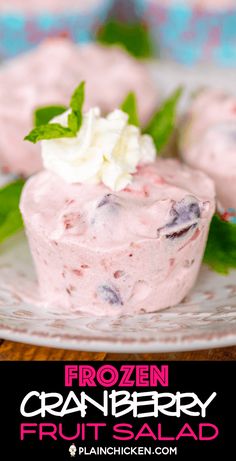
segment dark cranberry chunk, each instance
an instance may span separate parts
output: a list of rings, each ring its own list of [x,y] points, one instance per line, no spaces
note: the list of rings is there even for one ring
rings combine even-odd
[[[110,203],[112,195],[110,192],[109,194],[107,194],[103,197],[99,203],[98,202],[97,208],[99,208]]]
[[[201,215],[200,204],[190,196],[185,198],[178,202],[174,202],[171,209],[170,214],[170,220],[164,227],[157,229],[157,235],[164,234],[167,239],[174,239],[183,237],[188,234],[189,231],[197,227],[199,219]]]
[[[193,224],[193,225],[183,228],[178,231],[168,234],[167,234],[164,236],[168,239],[174,239],[182,237],[186,235],[190,230],[194,229],[197,225],[198,224]]]
[[[108,285],[102,285],[98,287],[98,290],[99,294],[105,302],[107,302],[111,305],[123,305],[123,301],[122,300],[119,292],[118,289],[113,286],[112,287]]]
[[[111,206],[111,207],[115,206],[120,206],[120,204],[118,200],[118,198],[115,194],[109,193],[105,195],[104,196],[99,202],[97,205],[97,208],[100,208],[107,205]]]
[[[167,225],[166,227],[168,227],[179,226],[179,225],[198,220],[200,217],[201,212],[200,211],[200,207],[198,203],[198,202],[190,200],[190,198],[188,199],[184,199],[179,202],[177,202],[173,205],[170,213],[173,218],[172,219]]]

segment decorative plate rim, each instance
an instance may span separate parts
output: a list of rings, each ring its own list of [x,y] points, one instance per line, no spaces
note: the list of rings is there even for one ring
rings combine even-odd
[[[51,347],[53,348],[80,351],[118,353],[155,353],[178,352],[190,351],[236,346],[236,329],[234,333],[222,334],[221,338],[218,334],[212,337],[212,339],[193,339],[193,335],[189,334],[182,336],[179,341],[157,341],[153,339],[143,341],[139,338],[136,342],[135,340],[127,341],[116,339],[114,342],[106,340],[105,341],[101,338],[86,338],[82,336],[78,336],[76,339],[72,337],[68,340],[64,339],[61,334],[48,337],[44,337],[36,334],[27,334],[23,331],[15,331],[13,332],[11,328],[3,328],[0,323],[0,334],[2,339],[6,340],[10,340],[14,342],[20,342],[37,346]]]

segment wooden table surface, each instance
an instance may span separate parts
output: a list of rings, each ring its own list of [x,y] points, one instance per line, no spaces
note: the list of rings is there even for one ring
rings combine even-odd
[[[98,360],[105,361],[112,360],[131,361],[142,360],[146,361],[155,360],[162,360],[166,361],[171,360],[224,360],[229,361],[236,360],[236,346],[232,347],[199,351],[193,351],[177,353],[141,354],[117,354],[101,352],[94,352],[96,353],[74,351],[35,346],[3,340],[0,343],[0,360],[3,361],[19,360],[26,361],[34,360],[65,361]]]

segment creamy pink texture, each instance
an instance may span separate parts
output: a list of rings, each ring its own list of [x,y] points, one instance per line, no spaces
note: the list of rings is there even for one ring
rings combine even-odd
[[[5,11],[9,12],[14,11],[14,12],[18,11],[26,13],[36,13],[44,11],[49,11],[56,12],[67,11],[68,9],[81,10],[87,10],[91,7],[101,4],[102,0],[0,0],[0,11]]]
[[[194,99],[184,122],[180,139],[180,146],[181,154],[185,162],[192,167],[199,169],[205,172],[215,181],[217,196],[220,206],[225,209],[232,208],[236,208],[236,98],[215,90],[202,90]]]
[[[145,311],[153,311],[173,305],[181,301],[192,287],[196,279],[205,247],[209,225],[215,207],[214,196],[214,187],[212,181],[201,172],[193,171],[174,160],[159,160],[152,164],[140,167],[131,186],[118,193],[113,193],[103,185],[67,184],[54,174],[45,171],[29,179],[24,189],[21,201],[21,208],[32,253],[37,271],[41,292],[45,302],[57,309],[75,311],[95,312],[99,314],[118,314]]]
[[[0,145],[0,164],[4,170],[28,175],[41,169],[42,165],[39,146],[23,141],[24,136],[32,129],[33,119],[32,113],[36,107],[53,104],[61,104],[68,105],[71,93],[81,80],[86,80],[86,95],[85,110],[98,105],[104,112],[108,112],[117,107],[131,89],[137,94],[140,115],[143,122],[147,121],[156,106],[157,99],[156,92],[148,72],[142,63],[136,61],[125,52],[118,48],[108,48],[95,44],[79,47],[66,40],[60,39],[47,41],[34,51],[9,63],[0,74],[0,126],[1,130]]]

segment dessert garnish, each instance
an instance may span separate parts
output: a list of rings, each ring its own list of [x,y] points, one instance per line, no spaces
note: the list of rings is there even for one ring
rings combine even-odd
[[[62,114],[68,109],[63,106],[51,106],[39,108],[35,111],[34,117],[35,123],[35,127],[24,139],[36,143],[41,140],[50,139],[57,139],[65,137],[75,137],[81,126],[82,120],[82,111],[84,99],[84,92],[85,82],[81,82],[74,92],[71,99],[67,123],[67,126],[54,122],[49,123],[53,118]],[[183,87],[178,87],[162,104],[150,120],[147,126],[143,129],[143,134],[149,134],[153,139],[159,154],[168,143],[173,133],[175,127],[177,108],[178,104],[183,92]],[[129,115],[128,123],[135,126],[140,126],[138,116],[136,96],[133,92],[130,92],[121,105],[121,110]]]
[[[23,186],[25,182],[21,178],[15,181],[6,185],[0,189],[0,244],[4,241],[19,230],[23,228],[23,223],[21,215],[19,208],[19,202]]]
[[[236,269],[236,224],[226,221],[222,220],[218,214],[214,214],[210,227],[209,235],[204,257],[204,262],[210,266],[214,271],[224,274],[228,273],[230,269]]]
[[[139,118],[138,117],[137,102],[135,94],[132,92],[130,92],[122,103],[121,108],[124,112],[128,114],[129,118],[128,120],[129,124],[136,126],[140,126]]]
[[[154,114],[149,123],[144,131],[148,134],[152,136],[153,139],[158,152],[160,153],[162,150],[168,143],[173,133],[175,126],[176,122],[177,110],[178,104],[183,92],[183,88],[179,87],[166,99],[156,113]]]
[[[81,82],[79,86],[75,90],[72,95],[70,102],[70,109],[68,113],[67,122],[67,126],[63,126],[62,124],[58,123],[51,123],[39,124],[23,139],[36,143],[41,140],[50,139],[68,138],[75,137],[80,128],[82,121],[82,110],[84,99],[84,88],[85,82]],[[41,108],[41,115],[44,114],[44,120],[45,118],[49,121],[51,120],[50,116],[53,115],[52,106],[48,106],[50,107],[45,108],[43,113]],[[64,111],[62,109],[60,113],[61,115]],[[36,111],[36,122],[38,119]],[[57,113],[58,116],[58,110]]]
[[[48,124],[51,119],[59,115],[60,115],[68,109],[64,106],[57,106],[53,105],[55,106],[40,107],[35,110],[34,115],[34,126],[37,127],[43,125]]]
[[[35,143],[41,139],[46,140],[68,137],[67,142],[76,137],[76,132],[79,128],[82,121],[82,109],[84,97],[84,81],[76,89],[73,94],[70,103],[70,114],[68,114],[68,109],[63,106],[56,106],[40,107],[35,111],[34,118],[35,127],[25,139]],[[0,243],[14,233],[23,227],[21,216],[19,210],[19,201],[24,181],[20,179],[0,188],[0,212],[1,216],[0,233]],[[182,89],[177,89],[162,105],[157,111],[148,125],[147,129],[143,131],[144,135],[147,132],[153,135],[153,139],[155,144],[162,148],[171,136],[175,122],[174,118],[176,113],[176,108],[181,95]],[[139,123],[137,112],[137,107],[136,98],[134,93],[129,93],[122,104],[121,107],[123,113],[127,114],[128,118],[126,122],[130,124],[138,129]],[[48,123],[53,119],[61,115],[65,117],[66,121],[71,127],[65,126],[59,123]],[[115,172],[108,172],[108,176],[113,177]],[[162,142],[158,143],[158,136]],[[157,155],[162,155],[160,150]]]
[[[102,116],[99,107],[94,107],[83,113],[84,91],[84,82],[82,82],[73,93],[70,103],[70,108],[45,124],[36,126],[25,139],[34,143],[41,141],[43,165],[46,169],[55,173],[69,183],[86,183],[95,184],[102,183],[112,190],[118,191],[124,189],[132,180],[132,176],[137,170],[138,165],[155,161],[156,153],[154,143],[150,135],[141,133],[141,129],[138,125],[137,106],[134,93],[129,93],[120,109],[116,109],[106,116]],[[53,108],[49,107],[49,111],[51,114]]]

